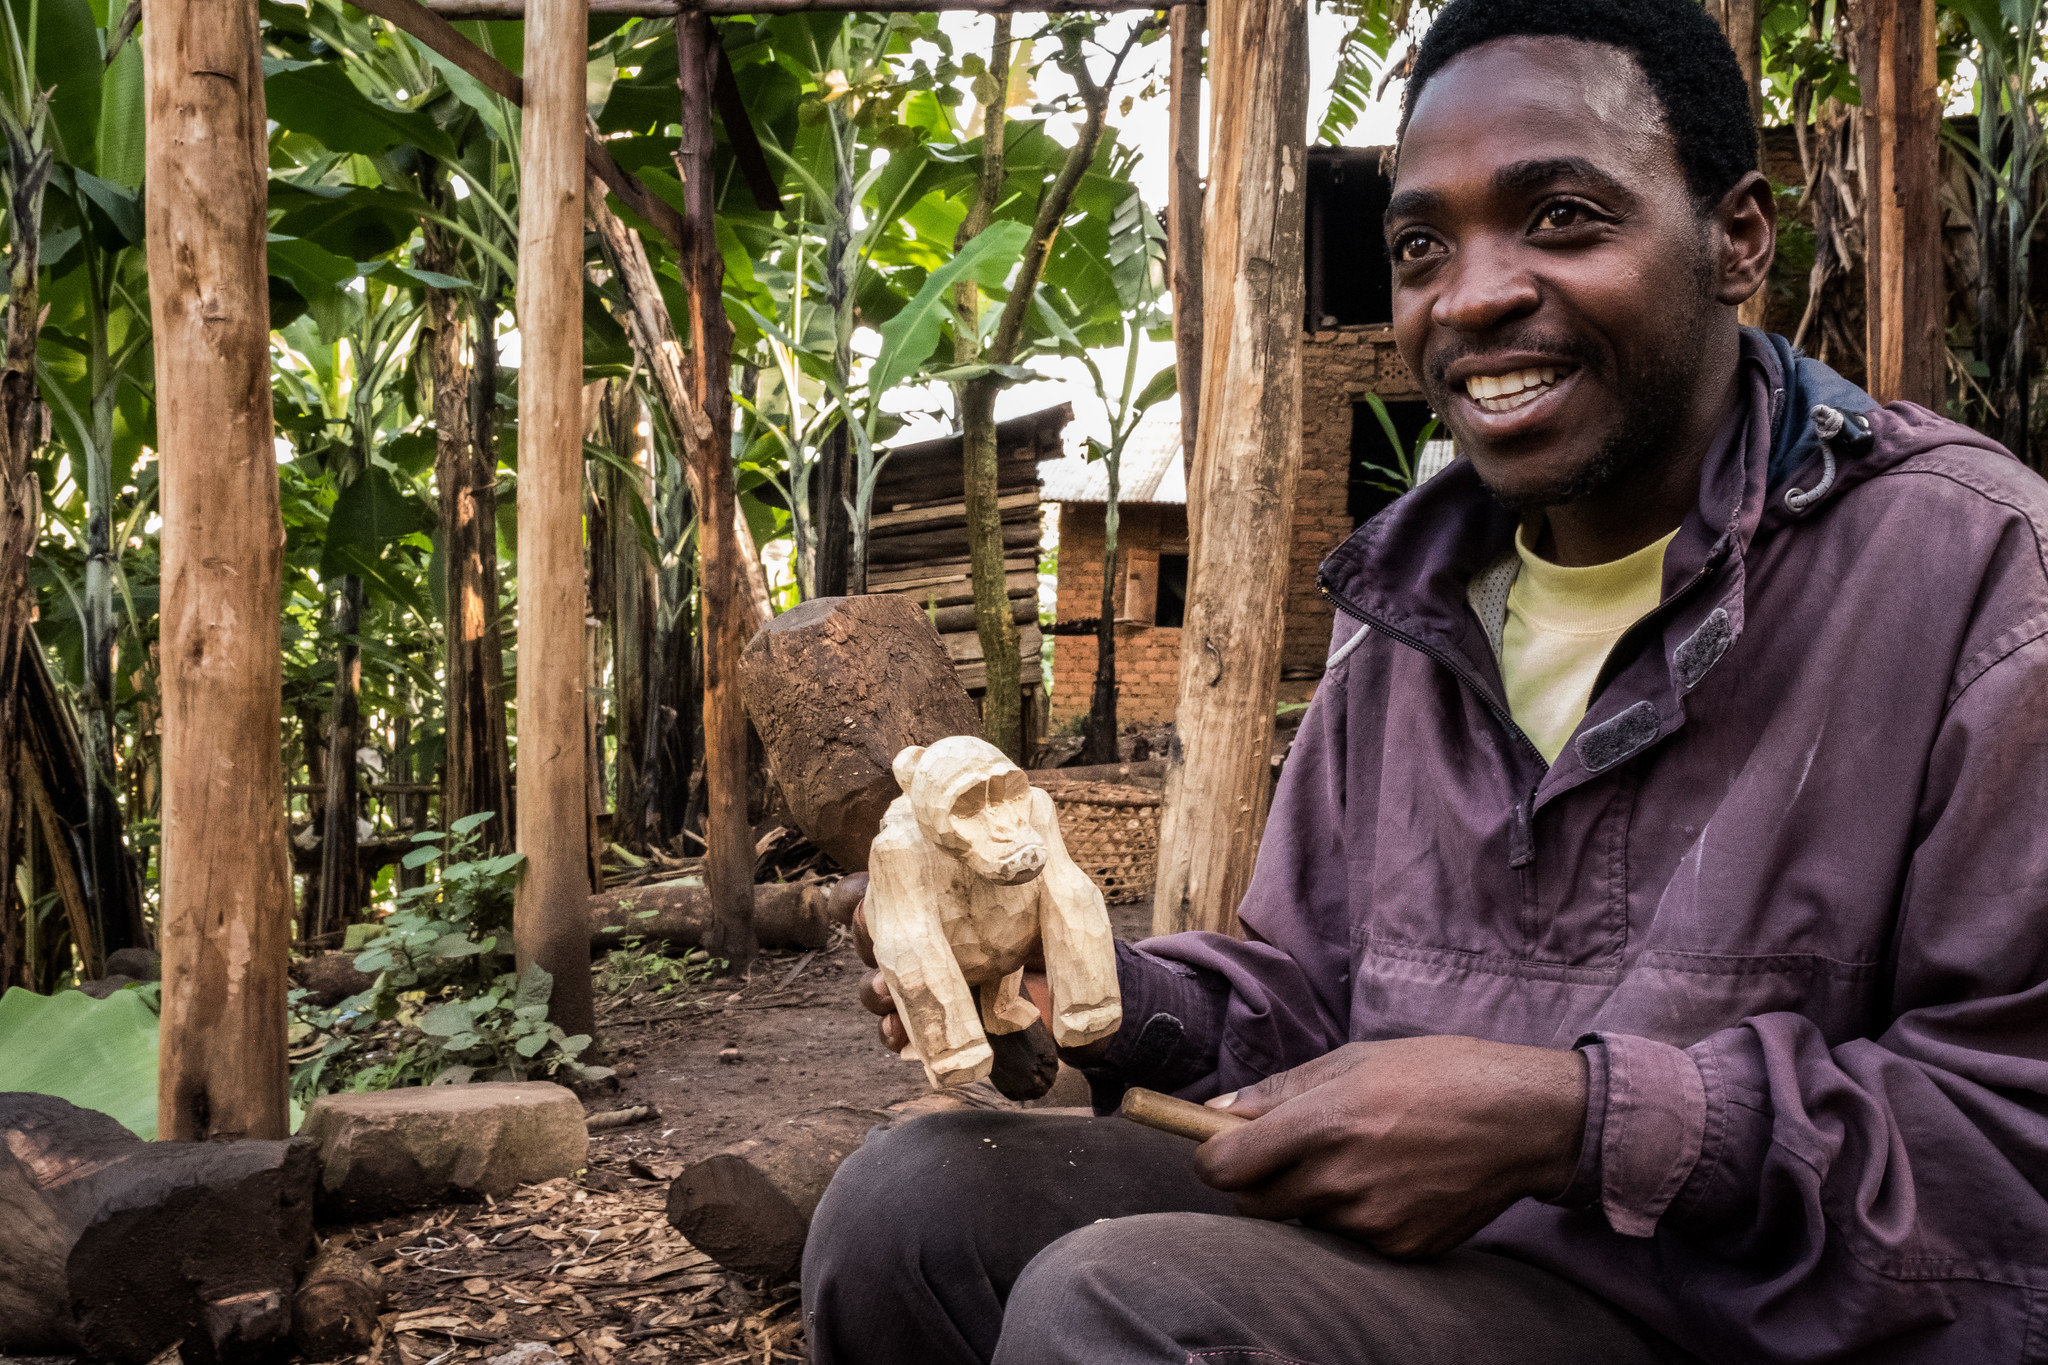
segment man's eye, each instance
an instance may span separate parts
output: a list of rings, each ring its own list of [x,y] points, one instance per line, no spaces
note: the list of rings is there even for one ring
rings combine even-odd
[[[1393,256],[1397,262],[1411,262],[1422,259],[1432,250],[1433,242],[1425,233],[1405,233],[1395,239]]]
[[[1560,202],[1545,208],[1539,216],[1539,226],[1552,230],[1570,227],[1590,220],[1590,215],[1584,206],[1570,202]]]

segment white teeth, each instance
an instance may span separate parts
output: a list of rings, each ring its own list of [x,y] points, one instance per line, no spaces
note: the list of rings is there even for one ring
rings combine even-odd
[[[1474,375],[1466,380],[1467,394],[1488,411],[1502,412],[1513,410],[1540,396],[1538,391],[1554,383],[1558,371],[1553,367],[1527,369],[1500,375]]]

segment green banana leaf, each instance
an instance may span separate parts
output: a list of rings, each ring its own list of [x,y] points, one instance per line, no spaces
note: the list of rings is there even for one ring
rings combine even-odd
[[[121,990],[101,1001],[72,990],[44,996],[17,987],[0,996],[0,1092],[21,1091],[53,1095],[109,1115],[143,1139],[154,1139],[157,1131],[158,1016],[137,990]]]

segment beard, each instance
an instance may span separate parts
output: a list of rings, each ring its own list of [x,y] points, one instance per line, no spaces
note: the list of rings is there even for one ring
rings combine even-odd
[[[1697,380],[1698,350],[1696,339],[1704,334],[1704,316],[1710,303],[1706,280],[1699,280],[1700,289],[1687,308],[1675,311],[1652,347],[1636,349],[1618,361],[1581,338],[1531,329],[1487,337],[1430,359],[1427,388],[1438,413],[1454,412],[1447,368],[1465,354],[1492,349],[1524,349],[1561,359],[1620,397],[1621,406],[1613,426],[1575,467],[1539,484],[1502,488],[1480,477],[1490,493],[1507,511],[1518,512],[1568,505],[1627,481],[1655,465],[1670,452],[1671,426],[1689,411]]]

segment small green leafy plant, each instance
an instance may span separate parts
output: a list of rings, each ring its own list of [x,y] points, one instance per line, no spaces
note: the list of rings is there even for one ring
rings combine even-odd
[[[1411,445],[1403,441],[1391,414],[1379,395],[1367,393],[1364,398],[1386,437],[1393,459],[1391,466],[1370,461],[1360,461],[1371,485],[1396,495],[1405,493],[1415,486],[1417,474],[1425,448],[1436,433],[1440,421],[1433,417],[1425,424]]]
[[[694,949],[680,957],[669,956],[643,938],[627,935],[621,938],[618,946],[605,954],[596,966],[596,986],[600,994],[611,995],[640,991],[656,995],[665,995],[697,986],[726,968],[726,960],[712,958],[703,949]],[[650,916],[656,912],[644,911],[641,916]]]
[[[411,869],[439,861],[439,872],[425,884],[399,892],[393,908],[353,963],[359,971],[376,975],[371,987],[328,1010],[312,1006],[303,991],[294,991],[294,1096],[304,1102],[323,1092],[564,1075],[593,1080],[611,1073],[577,1060],[592,1042],[588,1035],[568,1035],[546,1018],[553,978],[535,963],[519,973],[511,969],[511,918],[521,854],[479,856],[477,829],[491,817],[487,812],[456,821],[448,833],[422,832],[402,863]]]

